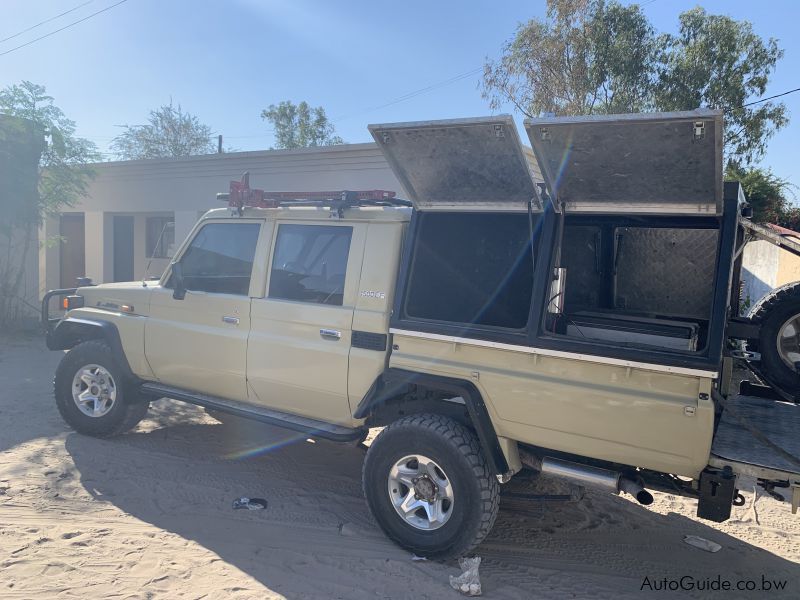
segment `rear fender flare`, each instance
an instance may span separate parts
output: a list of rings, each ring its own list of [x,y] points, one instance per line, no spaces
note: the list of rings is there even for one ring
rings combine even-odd
[[[354,417],[358,419],[364,419],[392,399],[403,396],[414,386],[420,386],[432,390],[441,391],[463,399],[472,425],[479,439],[483,452],[494,475],[504,475],[511,470],[501,447],[482,395],[474,383],[466,380],[388,367],[374,382],[355,410]]]

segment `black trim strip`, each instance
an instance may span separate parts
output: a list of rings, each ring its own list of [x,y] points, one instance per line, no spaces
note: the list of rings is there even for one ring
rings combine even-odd
[[[378,333],[353,330],[351,336],[351,347],[384,352],[386,352],[388,335],[385,333]]]

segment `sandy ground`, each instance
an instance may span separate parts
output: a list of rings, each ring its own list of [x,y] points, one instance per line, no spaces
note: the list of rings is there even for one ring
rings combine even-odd
[[[363,450],[349,446],[339,446],[250,423],[222,424],[193,407],[162,399],[134,432],[109,441],[74,434],[60,421],[51,396],[51,379],[60,354],[47,352],[39,339],[0,339],[0,598],[415,598],[459,598],[448,586],[448,575],[459,573],[455,562],[412,561],[410,555],[386,540],[368,515],[359,485]],[[478,549],[485,598],[533,598],[760,597],[762,592],[655,592],[642,583],[683,578],[742,581],[785,580],[786,590],[770,596],[800,598],[800,515],[792,518],[787,505],[746,490],[747,503],[727,523],[716,525],[696,519],[692,502],[661,493],[650,509],[604,493],[589,494],[582,502],[526,502],[504,499],[494,532]],[[242,494],[269,500],[265,511],[233,511],[230,502]],[[691,547],[682,540],[688,533],[721,543],[722,550],[714,554]],[[507,489],[518,490],[530,485],[520,481]]]

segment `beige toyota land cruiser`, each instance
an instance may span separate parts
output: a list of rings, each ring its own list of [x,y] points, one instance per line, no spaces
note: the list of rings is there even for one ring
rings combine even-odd
[[[92,285],[49,293],[42,306],[49,348],[67,351],[55,375],[55,400],[62,417],[78,432],[102,437],[122,433],[142,420],[151,400],[165,397],[343,442],[361,442],[370,428],[385,427],[365,453],[363,491],[374,517],[389,537],[422,556],[462,556],[485,538],[497,516],[499,487],[525,467],[651,503],[650,489],[696,497],[700,517],[722,522],[741,498],[736,481],[750,476],[775,497],[800,502],[800,408],[794,402],[800,383],[800,288],[791,285],[770,295],[748,316],[739,317],[738,288],[743,244],[758,236],[800,253],[800,249],[742,218],[747,208],[739,185],[722,183],[721,113],[700,110],[686,113],[530,120],[525,123],[536,162],[526,153],[510,116],[369,127],[411,202],[381,192],[294,194],[266,193],[235,181],[225,208],[209,211],[196,225],[159,281]],[[50,319],[48,301],[62,296],[66,314]],[[754,374],[740,385],[732,376],[734,360]]]

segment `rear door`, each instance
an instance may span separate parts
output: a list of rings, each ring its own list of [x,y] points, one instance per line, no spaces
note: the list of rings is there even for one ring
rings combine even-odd
[[[348,400],[348,368],[353,318],[367,225],[360,223],[338,223],[312,224],[300,221],[288,221],[277,224],[271,259],[271,267],[264,297],[253,299],[251,315],[252,321],[247,360],[248,380],[254,401],[271,408],[336,423],[349,423],[351,415]]]
[[[197,230],[179,260],[182,266],[187,290],[184,300],[173,299],[171,277],[167,274],[163,284],[154,288],[151,298],[150,313],[145,330],[145,351],[147,360],[159,381],[165,384],[224,398],[243,401],[247,399],[245,367],[250,318],[250,289],[258,239],[262,225],[261,221],[241,219],[204,222]]]

